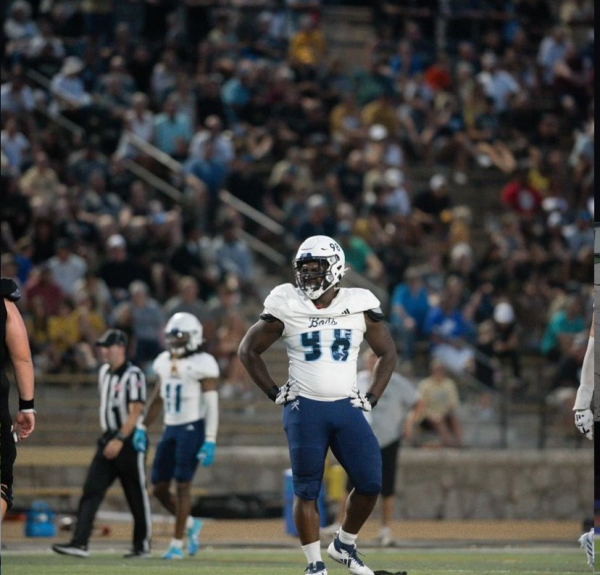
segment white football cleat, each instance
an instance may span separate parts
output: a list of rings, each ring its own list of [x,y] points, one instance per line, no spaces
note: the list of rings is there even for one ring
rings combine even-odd
[[[587,560],[588,565],[593,568],[594,566],[594,527],[588,532],[584,533],[578,540],[581,546],[586,552]]]
[[[327,553],[329,557],[347,567],[352,575],[374,575],[374,572],[370,568],[366,566],[358,556],[358,554],[355,543],[351,545],[342,543],[339,539],[337,533],[334,539],[327,549]]]

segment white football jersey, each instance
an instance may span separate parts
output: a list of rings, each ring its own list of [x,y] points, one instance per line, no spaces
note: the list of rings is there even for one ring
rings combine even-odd
[[[300,290],[289,283],[275,287],[265,300],[264,313],[274,316],[284,324],[282,337],[286,344],[289,360],[289,381],[295,384],[300,396],[311,399],[325,401],[334,401],[348,397],[357,382],[357,359],[366,328],[364,312],[373,309],[379,309],[381,303],[370,291],[359,288],[341,288],[329,307],[318,310],[312,301]]]
[[[179,425],[196,421],[205,417],[206,411],[200,380],[219,378],[219,369],[216,359],[208,353],[201,352],[182,358],[172,359],[169,351],[164,351],[153,361],[153,369],[160,378],[160,395],[163,400],[164,424],[169,425]]]

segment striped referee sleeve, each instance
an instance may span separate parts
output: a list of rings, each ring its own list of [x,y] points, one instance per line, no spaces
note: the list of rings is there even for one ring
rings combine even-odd
[[[126,390],[126,400],[128,405],[131,402],[139,402],[146,403],[146,381],[144,373],[136,366],[132,366],[129,370],[127,377],[125,386]]]

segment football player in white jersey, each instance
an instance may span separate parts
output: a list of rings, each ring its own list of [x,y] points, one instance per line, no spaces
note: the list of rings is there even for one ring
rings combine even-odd
[[[175,516],[175,534],[163,559],[183,559],[183,536],[187,530],[187,550],[189,555],[194,555],[199,548],[199,535],[203,522],[190,516],[191,504],[191,482],[199,460],[203,466],[210,466],[214,459],[218,426],[218,403],[217,380],[219,376],[218,364],[214,357],[202,350],[203,328],[197,318],[189,313],[177,313],[171,317],[165,328],[168,348],[155,359],[152,367],[159,378],[143,423],[133,440],[135,445],[138,440],[140,449],[144,448],[145,434],[143,430],[154,421],[163,406],[164,410],[164,430],[157,447],[152,472],[152,481],[154,493],[165,508]],[[176,481],[176,495],[169,492],[172,479]]]
[[[359,531],[373,510],[381,489],[382,467],[378,443],[361,410],[369,411],[375,407],[389,380],[396,362],[395,345],[384,323],[379,301],[370,291],[357,288],[342,288],[339,284],[346,270],[344,252],[336,241],[326,236],[312,236],[301,244],[293,263],[297,286],[285,284],[275,287],[265,301],[260,320],[251,327],[240,344],[239,356],[254,381],[273,401],[283,406],[283,422],[288,442],[294,485],[294,520],[308,565],[304,573],[315,575],[327,575],[320,548],[318,500],[328,448],[332,451],[351,479],[355,487],[348,497],[342,526],[327,550],[329,557],[347,566],[352,575],[373,575],[373,571],[364,564],[357,554],[356,541]],[[280,337],[286,342],[289,361],[289,380],[281,388],[273,380],[261,355]],[[357,357],[364,338],[378,357],[369,390],[364,395],[357,388]]]
[[[592,411],[592,399],[594,391],[594,333],[595,313],[594,311],[588,344],[581,369],[580,384],[578,388],[574,406],[575,414],[575,424],[581,433],[589,439],[593,441],[594,421],[594,414]],[[592,527],[589,532],[584,533],[579,539],[580,546],[585,550],[589,566],[594,567],[594,527]]]

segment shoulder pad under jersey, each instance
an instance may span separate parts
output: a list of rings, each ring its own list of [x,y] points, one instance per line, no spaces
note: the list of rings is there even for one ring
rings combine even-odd
[[[8,278],[0,278],[0,290],[3,298],[7,299],[13,302],[17,301],[21,298],[21,294],[16,283],[12,279]]]
[[[283,317],[290,306],[290,302],[294,300],[298,300],[298,295],[294,286],[290,283],[286,283],[275,287],[269,294],[265,300],[264,305],[264,310],[263,315],[272,316],[282,321]]]
[[[380,302],[376,296],[369,290],[361,288],[343,288],[342,294],[342,300],[340,300],[340,305],[350,310],[350,313],[368,312],[369,310],[373,310],[381,312],[380,306],[381,306]]]

